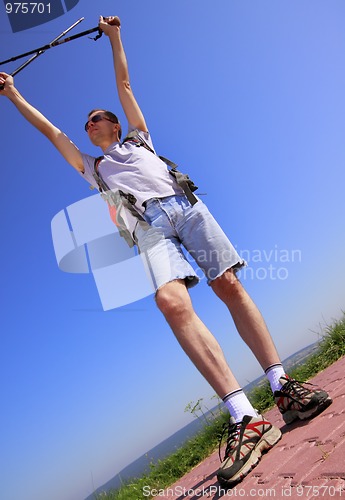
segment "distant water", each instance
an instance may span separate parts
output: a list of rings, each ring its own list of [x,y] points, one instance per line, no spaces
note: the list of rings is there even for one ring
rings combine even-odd
[[[125,482],[132,478],[139,477],[150,471],[150,463],[155,462],[168,456],[174,452],[183,445],[186,441],[194,436],[205,424],[204,420],[196,419],[153,448],[123,469],[105,484],[100,487],[92,494],[84,500],[95,500],[95,493],[99,494],[103,491],[108,491],[111,489],[117,489]]]

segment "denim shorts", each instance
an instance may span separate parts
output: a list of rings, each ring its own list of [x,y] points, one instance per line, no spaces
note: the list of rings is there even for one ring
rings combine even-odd
[[[199,199],[197,203],[192,206],[185,195],[176,195],[163,198],[154,198],[147,201],[144,216],[149,226],[138,223],[134,233],[135,239],[147,273],[156,291],[167,283],[177,279],[184,279],[188,288],[197,284],[200,278],[189,262],[194,259],[206,277],[209,284],[230,268],[237,270],[246,264],[239,255],[204,203]],[[188,251],[183,253],[182,246]]]

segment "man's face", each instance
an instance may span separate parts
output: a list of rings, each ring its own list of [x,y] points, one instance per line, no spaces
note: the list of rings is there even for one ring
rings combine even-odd
[[[97,110],[92,113],[88,118],[88,122],[85,124],[85,128],[92,143],[97,146],[102,146],[105,142],[109,142],[109,144],[118,140],[117,136],[119,125],[113,122],[105,115],[104,110]]]

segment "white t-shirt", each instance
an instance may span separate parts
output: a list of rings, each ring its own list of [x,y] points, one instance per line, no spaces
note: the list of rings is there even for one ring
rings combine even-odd
[[[110,145],[103,154],[104,158],[99,164],[98,170],[105,182],[111,190],[122,190],[125,194],[129,193],[135,196],[137,200],[135,207],[140,213],[144,212],[143,203],[152,198],[171,196],[177,194],[183,194],[183,190],[169,173],[167,165],[156,155],[142,146],[138,147],[133,142],[129,141],[123,144],[116,142]],[[93,176],[95,157],[82,153],[85,172],[81,173],[82,177],[95,187],[98,188],[97,184]],[[149,133],[138,131],[148,145],[154,150],[151,138]],[[129,132],[135,129],[129,125]]]

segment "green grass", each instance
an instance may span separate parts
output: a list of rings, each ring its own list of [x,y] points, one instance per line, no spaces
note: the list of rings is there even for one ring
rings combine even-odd
[[[154,490],[158,493],[175,482],[206,458],[218,447],[219,438],[224,423],[228,421],[228,413],[220,412],[212,421],[208,420],[204,427],[196,436],[189,440],[178,450],[166,458],[150,465],[150,472],[137,479],[130,480],[119,489],[95,496],[95,500],[138,500],[142,498],[154,498],[147,493]],[[345,313],[343,318],[325,329],[317,351],[300,366],[288,373],[299,381],[305,382],[340,358],[345,354]],[[275,403],[268,383],[265,383],[254,389],[248,396],[254,407],[261,413],[271,408]]]

